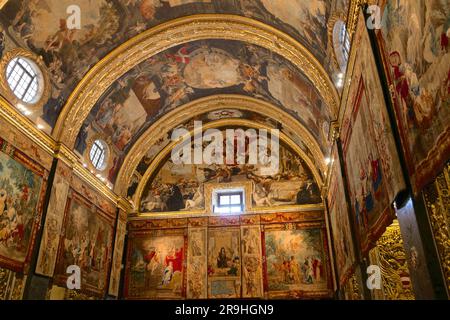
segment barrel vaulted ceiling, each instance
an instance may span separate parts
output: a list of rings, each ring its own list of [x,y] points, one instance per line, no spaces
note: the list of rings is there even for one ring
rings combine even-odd
[[[331,122],[336,119],[340,97],[333,81],[340,70],[335,61],[333,45],[330,36],[330,25],[339,17],[347,17],[351,0],[314,1],[294,0],[151,0],[29,0],[25,1],[9,1],[0,12],[1,31],[7,38],[5,52],[19,46],[41,57],[50,80],[49,99],[39,108],[34,108],[27,116],[45,132],[75,151],[83,162],[87,161],[86,151],[92,139],[101,138],[109,143],[111,151],[111,165],[103,176],[112,184],[120,180],[121,184],[114,189],[120,194],[126,194],[133,175],[143,176],[155,157],[167,144],[170,131],[179,126],[191,127],[194,120],[199,119],[207,123],[227,118],[246,120],[280,129],[287,138],[295,143],[319,175],[323,176],[325,169],[323,160],[329,153],[328,136]],[[68,30],[66,26],[67,7],[75,4],[81,8],[81,30]]]

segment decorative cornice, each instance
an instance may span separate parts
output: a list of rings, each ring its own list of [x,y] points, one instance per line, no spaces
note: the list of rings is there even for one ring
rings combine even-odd
[[[308,147],[315,159],[319,164],[319,169],[326,172],[326,165],[324,161],[324,156],[317,142],[307,129],[303,126],[291,115],[277,107],[269,103],[254,98],[238,95],[215,95],[193,101],[177,108],[166,114],[145,131],[133,145],[127,155],[119,171],[115,186],[115,192],[120,195],[125,195],[131,180],[133,173],[141,160],[148,151],[149,147],[153,146],[156,142],[168,133],[172,129],[177,127],[193,117],[212,111],[226,108],[230,108],[258,113],[273,119],[281,123],[285,127],[299,136],[304,144]]]
[[[142,180],[140,181],[133,199],[133,203],[138,207],[133,211],[139,211],[140,202],[145,188],[149,181],[160,166],[167,158],[171,151],[178,142],[179,141],[173,141],[162,150],[153,160],[143,176]],[[236,126],[259,129],[264,129],[268,130],[272,129],[269,126],[243,119],[224,119],[208,123],[203,126],[203,131],[213,128],[219,128],[232,126]],[[284,143],[294,151],[299,157],[303,159],[311,171],[318,185],[321,187],[323,186],[323,181],[317,169],[311,159],[301,150],[299,146],[288,137],[284,133],[280,132],[279,137],[280,142]],[[190,135],[193,136],[194,130],[190,130]]]
[[[80,128],[93,107],[105,90],[130,69],[152,56],[169,48],[191,41],[207,39],[225,39],[242,41],[260,46],[280,55],[298,67],[311,81],[325,101],[333,118],[337,115],[339,96],[330,78],[323,67],[313,55],[302,45],[291,37],[280,31],[261,22],[252,19],[234,15],[210,14],[194,15],[173,20],[150,29],[124,43],[109,54],[94,66],[83,78],[70,96],[59,117],[53,132],[53,137],[71,147],[73,146]]]
[[[329,140],[333,142],[340,138],[340,127],[338,121],[333,121],[330,123]]]
[[[19,113],[17,109],[12,106],[4,97],[0,95],[0,117],[4,118],[10,124],[24,134],[46,152],[53,155],[56,148],[56,142],[49,136],[45,133],[38,129],[34,123],[29,119],[23,115]]]
[[[127,200],[117,195],[80,163],[80,161],[76,154],[65,145],[57,142],[45,133],[37,128],[28,118],[21,114],[4,98],[0,95],[0,117],[6,120],[10,125],[18,130],[44,151],[53,157],[59,159],[71,168],[72,168],[74,173],[88,183],[91,187],[124,210],[131,210],[131,206]]]
[[[206,214],[204,210],[198,210],[196,211],[163,212],[147,213],[141,213],[133,215],[128,217],[128,221],[137,221],[142,220],[146,221],[149,219],[169,219],[192,218],[198,218],[200,214],[202,218],[203,217],[218,217],[218,215],[210,212]],[[256,208],[249,210],[244,213],[239,214],[241,217],[250,216],[257,214],[273,214],[274,212],[279,213],[290,213],[318,211],[323,211],[325,207],[321,204],[309,204],[305,205],[295,205],[287,206],[289,205],[264,208]]]
[[[350,39],[352,39],[357,27],[359,17],[360,9],[368,0],[351,0],[349,9],[349,13],[347,19],[347,30],[350,37]]]

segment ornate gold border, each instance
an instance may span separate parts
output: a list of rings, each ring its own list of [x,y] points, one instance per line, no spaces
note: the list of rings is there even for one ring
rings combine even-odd
[[[126,192],[132,178],[132,174],[141,160],[147,152],[149,147],[153,145],[166,134],[170,129],[175,128],[195,116],[219,109],[230,108],[241,110],[245,110],[261,114],[282,123],[285,127],[299,136],[312,153],[315,159],[319,164],[319,168],[322,172],[326,172],[327,165],[325,163],[324,156],[317,142],[307,129],[302,125],[292,116],[286,112],[271,104],[254,98],[238,95],[233,95],[215,95],[199,99],[188,103],[173,110],[166,114],[145,131],[133,145],[124,160],[117,177],[114,190],[117,194],[124,195]]]
[[[398,221],[395,219],[391,225],[387,227],[382,236],[378,239],[374,248],[369,251],[369,260],[372,265],[376,265],[381,268],[382,284],[381,289],[377,289],[371,290],[372,300],[414,300],[415,298],[412,285],[406,286],[402,284],[402,277],[409,277],[410,273],[408,267],[405,250],[403,244],[403,240]]]
[[[64,145],[57,142],[45,133],[38,129],[32,121],[18,112],[18,110],[9,103],[5,98],[0,95],[0,117],[4,119],[13,127],[22,133],[44,151],[53,157],[60,159],[71,168],[73,169],[74,173],[85,181],[93,188],[102,194],[108,199],[118,205],[122,210],[130,212],[131,210],[131,205],[128,200],[115,194],[115,193],[96,177],[92,175],[90,171],[82,165],[78,156],[71,150]]]
[[[358,22],[359,15],[359,11],[362,6],[370,1],[371,0],[351,0],[347,22],[347,30],[349,34],[350,39],[353,40],[353,36],[356,30]]]
[[[0,0],[0,10],[5,6],[8,1],[9,0]]]
[[[0,87],[5,96],[10,102],[12,104],[16,106],[19,104],[21,104],[27,107],[33,111],[40,110],[43,106],[48,100],[50,96],[51,90],[51,85],[47,70],[44,62],[42,57],[37,55],[30,51],[19,47],[6,52],[0,61]],[[42,89],[41,96],[36,103],[27,103],[19,99],[12,91],[7,82],[6,75],[6,69],[9,62],[16,57],[23,57],[29,60],[33,63],[39,68],[39,72],[42,76],[43,83],[38,84],[43,87]]]
[[[161,164],[166,160],[171,151],[178,142],[179,141],[172,141],[155,157],[140,181],[132,201],[135,205],[134,211],[140,213],[140,200],[147,184]],[[238,126],[257,129],[263,129],[270,130],[270,127],[262,124],[242,119],[224,119],[208,123],[203,126],[204,131],[208,129],[230,126]],[[288,146],[303,159],[311,171],[316,181],[321,188],[323,185],[323,181],[317,169],[310,158],[301,150],[299,146],[283,133],[280,132],[279,137],[280,142],[284,143]],[[192,136],[194,130],[190,130],[190,135]],[[206,211],[202,210],[198,213],[203,213]],[[190,214],[193,212],[189,212],[186,214]]]
[[[302,45],[293,38],[278,30],[261,22],[252,19],[234,15],[210,14],[202,14],[185,17],[173,20],[150,29],[124,43],[109,54],[94,66],[84,77],[72,93],[62,111],[54,128],[53,137],[72,148],[82,124],[101,95],[112,83],[129,70],[146,59],[162,51],[180,44],[192,41],[206,39],[221,39],[236,40],[254,44],[275,52],[294,64],[309,78],[327,104],[331,115],[335,117],[337,113],[339,101],[339,96],[329,76],[323,67],[313,55]]]
[[[450,162],[448,162],[442,172],[436,177],[434,181],[424,188],[422,194],[426,207],[430,224],[433,232],[434,242],[440,257],[441,268],[446,284],[447,293],[450,293],[450,252],[449,248],[450,238],[450,193],[449,189],[450,185]]]

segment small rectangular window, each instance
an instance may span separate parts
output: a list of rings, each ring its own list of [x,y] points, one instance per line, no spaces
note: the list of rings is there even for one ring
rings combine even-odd
[[[244,211],[243,195],[243,191],[235,192],[237,191],[229,192],[223,191],[225,192],[217,192],[217,199],[216,204],[214,207],[214,212],[217,213],[227,214],[228,213],[240,213]]]

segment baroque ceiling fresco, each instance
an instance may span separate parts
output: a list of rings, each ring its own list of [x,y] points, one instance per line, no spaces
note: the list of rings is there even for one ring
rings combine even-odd
[[[278,129],[296,144],[303,152],[307,158],[315,160],[314,156],[307,146],[301,139],[296,138],[295,134],[288,129],[282,128],[282,124],[268,117],[261,114],[245,110],[231,109],[221,109],[202,114],[193,118],[173,129],[178,129],[182,128],[191,131],[194,129],[194,121],[201,121],[203,125],[204,125],[226,119],[230,120],[237,119],[244,119],[263,126],[274,129]],[[171,137],[174,130],[171,130],[155,143],[149,147],[147,152],[142,158],[133,174],[132,180],[127,192],[127,197],[131,200],[135,194],[138,185],[155,159],[171,142]],[[108,178],[112,183],[117,172],[112,171]],[[313,161],[314,167],[320,168],[320,164]],[[323,180],[323,171],[318,171]]]
[[[225,119],[244,119],[278,129],[297,145],[308,159],[313,161],[317,173],[324,179],[322,160],[317,158],[317,149],[323,155],[329,155],[330,145],[328,139],[331,121],[337,116],[310,79],[285,57],[257,45],[235,40],[205,39],[175,45],[168,42],[167,49],[147,58],[124,73],[103,93],[85,120],[79,132],[74,148],[83,162],[88,161],[88,149],[93,140],[99,138],[107,141],[110,151],[109,165],[102,176],[113,185],[116,181],[122,165],[130,155],[136,142],[164,115],[192,101],[216,95],[235,95],[254,98],[274,106],[297,121],[314,141],[316,153],[312,152],[310,141],[306,141],[291,127],[264,115],[264,107],[253,112],[240,110],[231,105],[200,116],[187,117],[179,126],[191,128],[194,120],[201,120],[205,123]],[[42,58],[51,83],[50,97],[39,110],[33,110],[27,116],[45,132],[51,134],[68,99],[92,67],[121,45],[152,28],[178,18],[199,14],[228,14],[254,19],[288,35],[298,42],[325,71],[332,80],[340,70],[335,61],[333,45],[330,40],[330,26],[337,17],[345,17],[349,9],[349,0],[319,1],[228,0],[32,0],[28,1],[9,1],[0,12],[0,30],[5,40],[7,51],[15,47],[26,48]],[[131,190],[145,173],[157,154],[168,145],[172,128],[166,128],[167,135],[156,143],[147,147],[148,151],[144,157],[139,156],[140,162],[132,174]],[[68,29],[66,23],[68,16],[67,7],[75,4],[81,8],[81,29]]]
[[[84,154],[87,146],[86,141],[91,135],[101,136],[106,140],[111,140],[110,144],[119,158],[126,153],[135,140],[161,116],[181,105],[196,99],[216,94],[238,94],[252,96],[272,103],[296,117],[310,132],[326,153],[327,145],[328,124],[331,119],[320,97],[311,83],[295,68],[289,63],[265,49],[235,41],[220,40],[193,42],[170,49],[155,56],[142,63],[119,79],[93,108],[78,137],[75,147],[80,154]]]
[[[50,99],[43,109],[41,116],[50,127],[54,126],[60,111],[71,92],[92,66],[121,44],[142,32],[161,23],[180,17],[195,14],[209,14],[214,13],[238,15],[255,19],[272,26],[290,35],[305,46],[323,66],[332,71],[328,51],[327,23],[333,9],[346,13],[347,1],[340,0],[333,3],[334,9],[330,1],[314,1],[292,0],[288,5],[283,1],[261,0],[170,0],[166,1],[154,0],[101,0],[97,1],[83,0],[32,0],[30,1],[9,1],[1,13],[1,20],[10,27],[5,30],[17,46],[28,48],[42,56],[50,74],[54,87]],[[78,5],[81,9],[82,30],[67,30],[66,23],[67,15],[66,10],[69,5]],[[292,12],[299,13],[294,16]]]
[[[232,109],[224,109],[213,111],[194,117],[185,123],[174,129],[184,128],[189,131],[193,130],[194,126],[194,121],[201,121],[204,125],[218,120],[227,119],[246,119],[269,127],[275,129],[279,129],[282,125],[278,122],[270,118],[257,113],[244,110]],[[171,141],[172,130],[171,129],[164,138],[160,139],[157,143],[151,146],[145,156],[144,156],[135,171],[140,175],[144,175],[149,165],[154,159]],[[307,156],[312,159],[314,156],[305,144],[303,144],[301,140],[295,140],[293,133],[286,130],[281,129],[281,132],[285,133],[290,139],[294,140],[297,145],[304,151]]]
[[[248,160],[251,156],[251,150],[248,140],[245,148],[236,152],[234,162],[225,164],[176,164],[170,156],[159,166],[159,170],[155,171],[145,187],[141,199],[140,212],[185,211],[205,208],[205,186],[209,183],[241,183],[250,182],[252,186],[251,207],[274,207],[284,205],[316,204],[322,202],[319,187],[306,163],[300,158],[287,146],[281,143],[278,151],[279,159],[279,168],[276,174],[267,174],[271,171],[268,166],[261,163],[251,165]],[[236,157],[241,153],[246,159],[245,164],[239,164]],[[224,138],[223,145],[226,146],[225,135],[225,128],[221,133]],[[271,149],[271,143],[267,142],[269,153],[276,151]],[[194,142],[190,147],[194,150]],[[217,148],[213,156],[217,156]],[[224,156],[226,147],[223,148]]]

